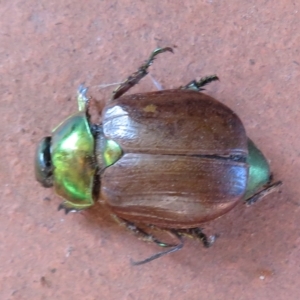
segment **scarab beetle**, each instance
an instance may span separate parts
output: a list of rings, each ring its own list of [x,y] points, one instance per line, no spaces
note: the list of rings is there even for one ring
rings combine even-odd
[[[54,186],[56,193],[65,200],[58,208],[67,211],[79,211],[91,207],[97,199],[102,199],[116,219],[145,240],[154,242],[160,246],[169,248],[135,264],[148,262],[163,255],[180,249],[183,245],[182,236],[187,235],[200,238],[205,246],[209,247],[215,239],[206,237],[200,227],[203,223],[214,219],[228,212],[241,200],[250,205],[277,188],[282,182],[272,183],[269,165],[262,153],[247,136],[242,122],[234,112],[223,104],[209,96],[200,92],[206,84],[219,79],[216,75],[208,76],[176,89],[123,96],[123,94],[142,79],[158,54],[166,51],[173,52],[170,47],[156,49],[142,66],[118,87],[99,115],[99,124],[91,124],[88,106],[87,89],[81,86],[78,91],[79,111],[67,119],[54,129],[51,137],[45,137],[38,145],[35,157],[35,169],[36,179],[45,187]],[[161,242],[152,235],[139,228],[136,224],[143,224],[169,231],[181,241],[176,245]]]

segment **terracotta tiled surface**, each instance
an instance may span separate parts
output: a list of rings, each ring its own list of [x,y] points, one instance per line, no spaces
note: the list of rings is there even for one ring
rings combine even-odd
[[[300,4],[296,1],[262,1],[254,0],[212,1],[145,1],[73,1],[69,0],[15,1],[3,0],[0,4],[0,80],[1,142],[0,175],[1,188],[0,233],[0,299],[253,299],[300,299],[300,220],[299,216],[300,194],[299,174],[300,164],[300,111],[299,104],[300,84]],[[241,205],[225,216],[205,226],[208,233],[217,233],[221,235],[212,249],[203,249],[198,241],[187,240],[183,250],[140,267],[131,267],[129,258],[142,259],[156,252],[158,247],[143,243],[112,221],[99,204],[90,211],[66,216],[56,210],[60,201],[53,191],[44,189],[35,182],[33,175],[33,157],[36,143],[61,121],[76,109],[75,95],[78,85],[83,82],[90,86],[121,81],[136,69],[156,46],[174,46],[175,54],[163,54],[152,68],[152,75],[166,88],[176,87],[196,77],[217,73],[221,82],[211,84],[207,89],[207,93],[222,101],[236,111],[243,121],[249,135],[263,151],[270,161],[275,177],[284,181],[281,192],[269,196],[262,202],[250,208]],[[154,90],[153,84],[148,78],[131,92]],[[100,100],[107,99],[110,89],[97,92],[95,88],[90,90]]]

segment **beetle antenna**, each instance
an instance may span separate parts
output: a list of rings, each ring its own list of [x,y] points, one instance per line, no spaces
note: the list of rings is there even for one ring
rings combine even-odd
[[[180,242],[180,243],[170,249],[165,251],[159,252],[141,261],[133,261],[132,259],[130,260],[131,264],[135,266],[144,264],[150,262],[163,256],[177,251],[183,248],[184,244],[183,238],[176,232],[174,231],[170,231],[171,233],[177,237]]]

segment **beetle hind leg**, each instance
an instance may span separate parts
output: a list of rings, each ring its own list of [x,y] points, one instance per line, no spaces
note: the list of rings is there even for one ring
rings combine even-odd
[[[131,264],[134,265],[139,265],[147,263],[159,258],[165,255],[175,252],[179,250],[183,247],[184,243],[182,238],[180,234],[175,230],[166,230],[174,236],[178,238],[179,242],[178,244],[171,244],[162,242],[150,234],[138,227],[133,223],[126,220],[120,218],[115,215],[112,215],[115,220],[121,225],[126,226],[126,228],[133,232],[137,237],[143,240],[143,241],[156,243],[158,246],[162,247],[166,247],[170,248],[170,249],[163,251],[157,253],[143,260],[139,261],[133,261],[131,258]]]
[[[157,244],[158,246],[163,247],[173,247],[177,245],[162,242],[155,237],[151,234],[138,227],[133,223],[126,220],[122,219],[115,215],[112,215],[115,220],[121,225],[124,226],[129,230],[135,234],[138,238],[146,242],[152,242]]]
[[[211,75],[209,76],[203,77],[198,81],[194,80],[190,82],[186,85],[182,87],[179,88],[181,89],[192,90],[196,91],[200,91],[204,90],[203,87],[204,86],[211,82],[219,80],[219,78],[215,75]]]
[[[139,265],[147,263],[159,258],[165,255],[178,251],[183,248],[184,244],[183,240],[180,234],[179,235],[176,231],[170,230],[170,234],[171,233],[178,238],[179,242],[178,244],[169,249],[165,251],[159,252],[143,260],[139,261],[135,261],[131,260],[131,264],[137,266],[135,265]]]
[[[181,235],[187,236],[192,238],[196,238],[200,240],[203,244],[205,248],[208,248],[212,246],[218,236],[216,235],[208,236],[203,232],[202,228],[196,227],[197,228],[193,228],[181,230],[177,230],[177,233]]]
[[[113,91],[112,100],[114,100],[120,97],[132,87],[137,84],[140,80],[148,74],[148,69],[152,64],[157,55],[164,52],[168,51],[173,53],[173,52],[172,48],[168,47],[164,47],[166,48],[158,48],[153,51],[148,59],[143,65],[139,67],[137,71],[131,75],[118,87]]]

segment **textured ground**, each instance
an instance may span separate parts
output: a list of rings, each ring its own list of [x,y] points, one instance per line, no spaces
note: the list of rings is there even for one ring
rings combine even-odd
[[[223,1],[205,0],[173,1],[102,1],[40,0],[16,1],[2,0],[0,4],[0,76],[1,146],[0,169],[1,196],[0,209],[0,299],[232,299],[299,299],[300,261],[299,207],[300,203],[299,171],[300,167],[300,111],[299,106],[300,82],[300,4],[296,1],[273,1],[243,0]],[[243,120],[248,133],[269,159],[275,177],[285,182],[280,192],[269,196],[255,206],[248,208],[241,205],[225,216],[206,226],[207,232],[221,234],[213,248],[204,250],[198,241],[187,240],[184,250],[139,267],[131,267],[129,258],[142,259],[156,252],[156,246],[143,243],[113,222],[99,205],[87,213],[67,215],[55,210],[60,201],[53,191],[44,189],[35,182],[33,174],[33,156],[36,143],[68,115],[76,110],[75,96],[78,85],[83,82],[90,86],[121,81],[138,67],[154,47],[167,45],[175,48],[175,54],[162,54],[152,69],[152,75],[166,88],[176,87],[196,77],[216,73],[221,81],[209,85],[206,92],[233,108]],[[133,91],[147,91],[155,89],[150,80],[146,79]],[[107,98],[109,89],[98,92],[95,87],[91,92],[96,94],[99,100]]]

